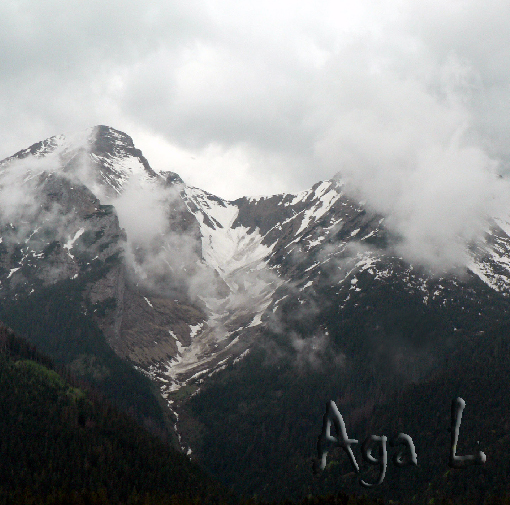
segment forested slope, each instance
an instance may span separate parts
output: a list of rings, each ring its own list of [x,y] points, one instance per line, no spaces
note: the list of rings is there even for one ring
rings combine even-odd
[[[142,505],[225,504],[263,505],[259,500],[237,498],[223,486],[215,482],[196,464],[142,428],[131,418],[103,399],[81,381],[73,377],[66,368],[57,365],[33,346],[0,323],[0,505]],[[374,501],[367,499],[359,500],[343,494],[335,496],[310,497],[302,501],[303,505],[372,505]]]
[[[82,503],[96,504],[121,503],[190,503],[196,499],[200,503],[227,501],[227,493],[184,455],[177,452],[141,428],[130,418],[111,405],[94,397],[94,393],[81,387],[71,378],[65,378],[56,371],[52,361],[37,352],[27,343],[2,326],[0,330],[0,440],[0,503],[59,503],[63,504]]]

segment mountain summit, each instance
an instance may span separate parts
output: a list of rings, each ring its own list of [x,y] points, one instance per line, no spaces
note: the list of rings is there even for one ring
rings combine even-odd
[[[365,421],[372,408],[407,383],[425,380],[447,363],[467,359],[462,346],[508,318],[510,283],[510,219],[489,219],[484,241],[466,250],[467,263],[459,273],[438,275],[406,261],[394,251],[399,239],[386,226],[386,216],[375,214],[362,202],[347,194],[341,178],[320,182],[300,193],[228,201],[186,184],[175,172],[156,173],[128,135],[106,126],[97,126],[77,135],[50,137],[0,162],[0,318],[55,358],[69,365],[74,372],[113,392],[125,409],[138,409],[143,419],[157,419],[155,400],[147,400],[147,391],[154,387],[183,449],[201,459],[210,458],[210,470],[244,491],[272,493],[287,462],[267,485],[235,473],[255,441],[248,434],[229,461],[216,462],[219,454],[226,458],[225,432],[212,413],[263,432],[264,458],[272,459],[275,450],[286,452],[284,437],[317,431],[324,403],[334,398],[345,407],[346,419],[355,424]],[[289,427],[291,412],[302,417],[297,426]],[[135,398],[130,392],[135,382],[141,396]],[[287,425],[285,436],[274,431]]]

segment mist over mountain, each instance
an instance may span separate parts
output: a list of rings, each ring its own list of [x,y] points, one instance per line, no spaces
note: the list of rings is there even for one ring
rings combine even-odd
[[[392,196],[376,176],[362,187],[348,168],[331,180],[320,181],[307,191],[228,201],[186,184],[176,172],[155,172],[129,135],[107,126],[97,126],[75,135],[59,135],[42,141],[0,162],[0,319],[79,376],[95,384],[115,402],[157,432],[168,432],[184,452],[204,465],[215,475],[238,492],[272,498],[301,497],[310,492],[333,492],[342,478],[314,480],[310,470],[325,403],[334,399],[355,435],[362,439],[372,411],[411,384],[425,382],[454,366],[459,371],[489,345],[481,337],[508,324],[510,277],[510,220],[504,193],[506,186],[488,156],[454,143],[442,153],[425,152],[416,172],[402,179],[402,188]],[[427,181],[427,167],[440,159],[450,167],[452,180],[458,180],[457,168],[468,163],[469,173],[457,193],[437,199],[439,180]]]

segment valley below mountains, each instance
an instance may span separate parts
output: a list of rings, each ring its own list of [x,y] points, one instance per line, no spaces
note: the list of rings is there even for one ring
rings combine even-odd
[[[484,236],[476,243],[466,244],[465,262],[454,271],[437,272],[408,260],[399,252],[402,239],[388,224],[388,218],[348,192],[341,176],[318,182],[305,192],[226,200],[186,184],[175,171],[156,173],[128,135],[107,126],[97,126],[79,134],[52,136],[0,162],[0,320],[33,344],[158,436],[167,439],[235,493],[267,499],[295,499],[343,491],[408,503],[479,502],[510,492],[507,482],[510,359],[510,216],[487,216]],[[400,430],[414,437],[419,467],[398,472],[390,467],[384,484],[363,490],[343,451],[331,451],[326,469],[317,477],[311,471],[327,401],[334,400],[343,416],[349,437],[363,441],[370,432],[392,436]],[[467,443],[458,449],[466,453],[478,446],[488,455],[486,466],[447,472],[449,406],[458,395],[468,404],[460,433]],[[368,464],[362,463],[361,474],[375,481]]]

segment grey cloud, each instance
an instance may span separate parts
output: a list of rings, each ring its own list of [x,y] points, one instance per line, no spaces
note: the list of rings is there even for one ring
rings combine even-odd
[[[85,3],[53,0],[46,2],[4,2],[0,8],[1,29],[0,44],[3,49],[0,58],[0,63],[13,74],[30,78],[37,71],[67,74],[71,72],[84,73],[95,69],[100,71],[109,63],[114,65],[135,60],[152,51],[159,42],[178,45],[198,30],[204,30],[202,18],[196,2],[186,2],[186,8],[177,3],[155,3],[149,4],[136,0],[103,2],[96,0]]]
[[[52,134],[77,130],[96,124],[109,124],[129,133],[131,128],[152,134],[198,158],[211,192],[235,197],[249,192],[253,179],[273,190],[276,175],[282,190],[299,190],[341,171],[375,209],[389,214],[395,230],[406,238],[402,253],[438,268],[447,268],[460,260],[461,245],[480,238],[484,215],[500,209],[500,196],[504,191],[494,180],[494,174],[510,171],[510,149],[508,145],[510,103],[508,58],[510,9],[500,2],[472,0],[450,4],[430,0],[403,4],[397,1],[351,3],[345,2],[260,3],[215,1],[178,3],[127,1],[77,3],[58,0],[44,2],[5,2],[0,5],[0,112],[2,116],[0,158]],[[224,159],[215,153],[241,153],[248,183],[232,183],[237,166],[210,162]],[[163,151],[150,163],[201,180],[190,165],[180,170]],[[430,250],[420,253],[423,242]]]
[[[105,2],[95,0],[87,3],[54,0],[49,2],[21,1],[3,2],[0,6],[0,68],[2,68],[0,110],[5,120],[1,128],[3,142],[0,151],[0,157],[7,156],[29,144],[58,133],[78,130],[97,124],[106,123],[121,127],[124,121],[119,113],[118,101],[122,87],[122,74],[125,67],[136,67],[140,59],[164,46],[177,51],[199,32],[203,37],[207,32],[206,15],[195,1],[183,3],[153,2],[149,4],[137,0]]]
[[[441,68],[438,93],[432,93],[423,81],[402,77],[390,67],[383,66],[374,71],[369,59],[360,61],[355,70],[339,64],[338,77],[349,84],[343,94],[337,94],[329,116],[325,116],[329,126],[321,140],[316,145],[318,155],[332,168],[337,166],[346,182],[346,187],[363,199],[376,211],[388,216],[387,226],[403,239],[397,251],[411,261],[441,271],[466,265],[466,246],[483,238],[487,217],[509,210],[504,198],[508,184],[497,177],[501,164],[488,154],[476,133],[476,121],[469,107],[470,95],[465,83],[472,72],[453,56]],[[325,102],[331,106],[333,102],[326,97]]]

